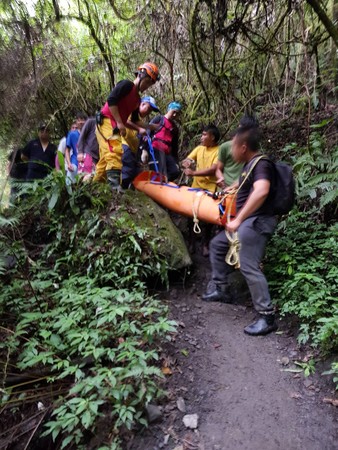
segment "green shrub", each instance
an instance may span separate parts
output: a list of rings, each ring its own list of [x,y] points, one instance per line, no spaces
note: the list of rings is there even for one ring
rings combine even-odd
[[[310,343],[325,352],[335,352],[338,347],[338,298],[337,294],[338,266],[338,229],[336,221],[337,211],[338,181],[338,147],[330,148],[326,145],[324,133],[317,131],[329,124],[332,120],[325,120],[319,124],[312,125],[313,131],[309,138],[309,146],[299,149],[296,144],[288,145],[281,153],[292,163],[296,179],[297,207],[286,217],[281,220],[268,248],[268,263],[265,268],[274,301],[282,315],[291,314],[299,317],[300,329],[298,339],[300,343]],[[336,367],[333,363],[333,374]]]
[[[124,289],[99,288],[86,277],[71,277],[57,286],[49,285],[39,280],[34,283],[35,293],[43,290],[45,301],[38,295],[17,299],[18,285],[13,286],[13,292],[3,291],[0,299],[3,315],[5,309],[17,318],[8,341],[2,343],[1,347],[17,354],[16,367],[22,371],[48,366],[48,380],[57,386],[64,379],[68,381],[67,392],[55,401],[56,408],[53,414],[53,419],[46,425],[54,440],[59,433],[67,433],[66,442],[80,443],[83,436],[82,430],[90,430],[94,435],[99,417],[110,415],[113,429],[117,430],[123,425],[130,429],[137,422],[146,423],[142,416],[144,406],[162,393],[158,385],[162,374],[160,368],[154,364],[160,358],[156,349],[157,344],[175,330],[175,323],[166,319],[167,311],[163,304],[136,291],[130,292]],[[5,389],[3,406],[11,392]],[[21,292],[27,287],[23,281]]]
[[[295,314],[300,318],[301,322],[299,341],[305,343],[311,338],[313,343],[327,350],[335,348],[338,344],[337,324],[338,320],[337,308],[338,252],[337,229],[333,226],[328,228],[323,224],[318,223],[314,224],[311,213],[293,212],[288,218],[281,222],[268,248],[268,255],[269,263],[266,268],[272,294],[281,314]]]
[[[0,288],[1,329],[7,337],[0,345],[7,356],[3,377],[2,407],[19,407],[27,402],[40,400],[40,392],[46,393],[43,402],[52,415],[45,427],[44,434],[50,434],[64,448],[74,444],[78,449],[86,448],[86,442],[98,432],[101,423],[108,418],[111,425],[106,434],[107,449],[119,448],[119,433],[121,429],[130,429],[137,423],[145,425],[144,406],[162,394],[159,352],[161,345],[175,330],[175,323],[168,319],[167,307],[148,295],[144,281],[147,276],[156,274],[166,280],[168,267],[166,261],[157,251],[156,241],[149,242],[144,229],[136,229],[122,218],[116,219],[109,211],[111,196],[107,197],[105,187],[79,184],[66,188],[63,177],[57,174],[39,184],[32,185],[27,199],[17,209],[9,211],[16,216],[11,219],[2,218],[0,222],[1,233],[0,246],[2,254],[15,256],[17,263],[13,269],[6,269],[4,263],[0,267],[7,277],[7,283]],[[9,367],[16,372],[30,373],[37,393],[32,395],[32,385],[18,390],[19,385],[6,386]]]

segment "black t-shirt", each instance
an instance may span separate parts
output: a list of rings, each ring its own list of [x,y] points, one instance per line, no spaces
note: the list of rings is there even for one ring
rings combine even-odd
[[[107,101],[109,106],[112,106],[117,105],[120,100],[130,93],[134,85],[134,83],[129,80],[123,80],[119,82],[118,82],[114,88],[113,88],[108,97]]]
[[[40,140],[36,139],[29,142],[26,146],[22,151],[22,154],[28,158],[28,167],[26,179],[29,180],[40,179],[45,178],[48,174],[55,166],[56,146],[49,142],[47,148],[43,150]]]
[[[264,158],[258,161],[258,162],[243,185],[237,193],[236,206],[238,212],[242,208],[253,189],[253,184],[259,180],[266,180],[270,181],[270,190],[268,196],[262,206],[255,211],[251,216],[262,215],[272,215],[273,205],[273,195],[275,184],[275,169],[272,161]],[[255,157],[244,166],[239,179],[239,186],[254,163]]]
[[[9,176],[14,179],[21,180],[27,179],[26,178],[28,166],[27,163],[22,161],[21,156],[22,149],[18,149],[11,152],[8,158],[8,160],[10,163],[10,171]]]

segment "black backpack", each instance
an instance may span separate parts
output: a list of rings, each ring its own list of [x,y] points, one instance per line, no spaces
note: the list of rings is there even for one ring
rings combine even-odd
[[[275,162],[276,184],[274,196],[274,214],[279,215],[287,214],[291,210],[294,205],[295,201],[295,182],[292,171],[292,167],[285,163],[281,162]]]
[[[275,186],[273,196],[273,214],[278,215],[282,215],[287,214],[291,210],[294,205],[295,201],[295,182],[291,166],[285,163],[281,162],[275,162],[271,160],[267,155],[261,155],[255,159],[256,163],[261,159],[267,159],[273,163],[275,170]]]

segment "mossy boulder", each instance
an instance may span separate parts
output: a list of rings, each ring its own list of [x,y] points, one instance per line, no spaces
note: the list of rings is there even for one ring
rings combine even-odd
[[[120,216],[124,216],[127,221],[132,220],[136,226],[146,229],[149,239],[156,239],[160,253],[166,258],[171,269],[178,270],[190,266],[192,263],[190,256],[181,232],[174,224],[166,210],[161,207],[145,194],[141,192],[129,190],[119,197],[121,197],[120,204],[116,214]]]

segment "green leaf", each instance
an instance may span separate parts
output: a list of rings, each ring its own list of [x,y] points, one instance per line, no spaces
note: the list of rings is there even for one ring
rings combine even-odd
[[[61,448],[62,449],[66,448],[68,445],[69,444],[73,441],[74,437],[74,436],[71,435],[69,436],[64,439],[63,439],[62,443]]]
[[[57,202],[60,194],[58,189],[55,189],[53,192],[48,204],[48,209],[51,210],[53,209]]]
[[[65,159],[63,153],[61,151],[57,151],[57,156],[61,172],[62,172],[64,178],[66,177],[65,166]]]
[[[318,124],[314,124],[310,125],[310,128],[315,129],[321,128],[325,126],[331,122],[332,122],[333,119],[332,118],[329,118],[325,119],[321,122]]]
[[[87,429],[91,425],[92,419],[92,415],[91,417],[90,411],[87,410],[82,416],[81,421],[82,425]]]

